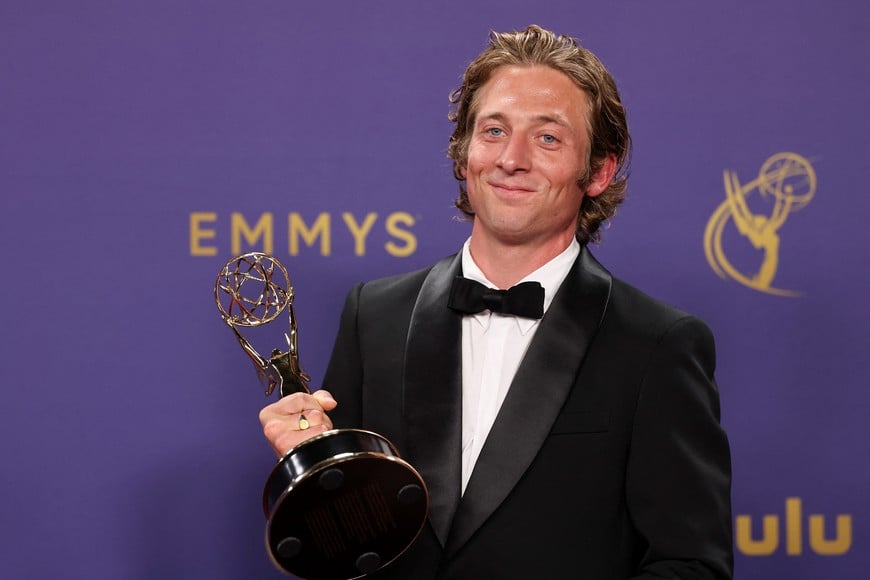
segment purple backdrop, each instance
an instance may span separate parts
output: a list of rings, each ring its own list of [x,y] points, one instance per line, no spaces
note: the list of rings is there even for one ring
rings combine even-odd
[[[763,0],[740,7],[684,1],[606,3],[491,1],[399,2],[187,1],[33,1],[0,6],[0,235],[4,259],[2,364],[0,574],[4,578],[279,578],[264,553],[261,486],[274,458],[261,436],[256,412],[264,404],[257,381],[211,301],[214,278],[236,243],[248,250],[241,226],[272,225],[252,246],[271,250],[288,265],[297,293],[302,362],[316,382],[322,377],[344,295],[352,283],[424,265],[457,249],[469,230],[451,207],[456,188],[444,151],[449,133],[447,96],[491,29],[517,29],[534,22],[581,38],[612,69],[628,106],[635,147],[629,197],[595,253],[615,274],[707,320],[717,336],[723,413],[733,446],[734,480],[738,579],[858,578],[870,567],[867,541],[870,477],[866,349],[870,277],[861,265],[869,257],[863,171],[870,149],[866,104],[870,99],[870,8],[855,2]],[[726,199],[725,170],[739,179],[730,205],[723,209],[718,255],[705,255],[705,229]],[[713,269],[723,258],[749,279],[762,263],[777,265],[772,284],[747,284]],[[280,344],[281,324],[248,334],[262,350]],[[786,151],[802,162],[759,177],[764,162]],[[817,179],[812,201],[801,207],[788,197],[807,184],[810,171]],[[778,296],[764,288],[796,290],[799,296]]]

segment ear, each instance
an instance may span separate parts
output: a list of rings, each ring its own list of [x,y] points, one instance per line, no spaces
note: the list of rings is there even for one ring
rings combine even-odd
[[[467,179],[467,163],[466,165],[460,166],[459,169],[459,173],[462,179],[465,180]]]
[[[603,193],[610,184],[615,174],[617,165],[616,156],[610,153],[604,160],[597,172],[593,175],[586,190],[585,195],[591,197],[595,197]]]

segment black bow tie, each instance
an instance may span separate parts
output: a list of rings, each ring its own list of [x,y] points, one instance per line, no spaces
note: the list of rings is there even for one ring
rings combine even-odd
[[[540,319],[543,315],[544,289],[539,282],[524,282],[506,290],[491,289],[476,281],[459,276],[455,278],[452,285],[448,302],[448,307],[456,311],[466,314],[476,314],[485,310],[527,318]]]

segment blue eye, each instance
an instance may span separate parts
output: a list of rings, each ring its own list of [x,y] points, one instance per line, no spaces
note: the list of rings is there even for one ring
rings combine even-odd
[[[557,142],[557,139],[552,135],[547,134],[542,136],[542,140],[547,144],[553,144]]]
[[[489,128],[487,132],[492,136],[497,137],[503,135],[503,130],[500,128]]]

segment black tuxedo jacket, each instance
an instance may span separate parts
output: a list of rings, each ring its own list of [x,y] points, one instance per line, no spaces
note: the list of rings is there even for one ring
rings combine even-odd
[[[359,285],[348,296],[324,385],[340,404],[331,414],[336,427],[361,427],[385,435],[422,475],[430,491],[430,518],[417,541],[406,553],[374,577],[403,579],[515,579],[731,578],[730,448],[719,422],[718,396],[713,379],[715,356],[711,333],[701,321],[655,301],[612,276],[584,249],[541,322],[486,441],[465,492],[461,496],[461,316],[446,307],[451,280],[462,272],[459,255],[441,261],[429,269]]]

